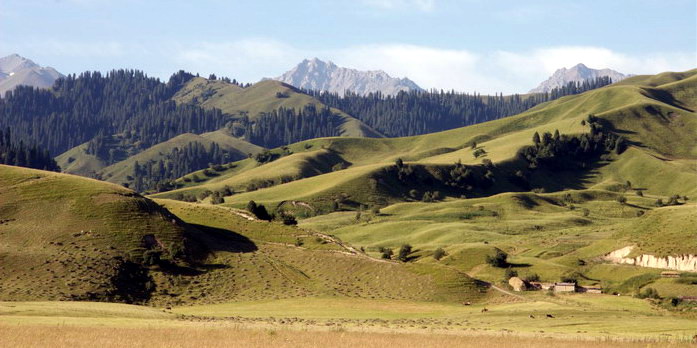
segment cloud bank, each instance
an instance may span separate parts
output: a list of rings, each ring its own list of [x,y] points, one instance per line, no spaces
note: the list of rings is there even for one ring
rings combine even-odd
[[[695,54],[690,52],[660,52],[632,55],[614,51],[605,47],[576,46],[544,47],[527,51],[498,51],[482,53],[465,50],[449,49],[403,44],[378,44],[354,46],[331,50],[306,50],[279,42],[268,40],[244,40],[227,43],[204,43],[196,47],[185,50],[178,55],[178,62],[184,67],[193,67],[250,80],[279,75],[305,58],[317,57],[321,59],[331,60],[341,66],[363,70],[383,70],[393,76],[408,77],[424,88],[451,89],[468,92],[493,93],[524,93],[548,77],[557,69],[583,63],[592,68],[600,69],[607,68],[630,74],[651,74],[667,71],[681,71],[695,68]]]
[[[667,71],[683,71],[697,67],[697,58],[694,52],[651,52],[636,54],[618,52],[605,47],[583,46],[567,46],[545,47],[522,51],[508,51],[476,52],[464,49],[452,49],[397,43],[389,43],[349,46],[327,50],[307,49],[268,38],[250,38],[221,42],[199,42],[192,44],[176,42],[162,42],[156,45],[110,42],[91,43],[81,42],[25,42],[12,46],[12,51],[0,48],[3,54],[19,53],[46,65],[54,65],[50,60],[59,57],[73,65],[54,67],[65,73],[75,73],[100,67],[141,69],[151,75],[165,79],[180,69],[205,75],[213,73],[248,82],[256,82],[262,78],[278,76],[306,58],[317,57],[324,60],[330,60],[341,66],[363,70],[383,70],[394,77],[408,77],[425,89],[431,88],[491,94],[496,93],[525,93],[547,78],[557,69],[583,63],[592,68],[610,68],[626,74],[651,74]],[[142,62],[156,62],[148,66]]]

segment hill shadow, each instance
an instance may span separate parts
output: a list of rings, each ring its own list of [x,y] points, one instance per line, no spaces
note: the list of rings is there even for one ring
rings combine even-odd
[[[258,249],[255,243],[248,238],[233,231],[214,227],[196,224],[188,224],[198,231],[193,237],[203,244],[210,252],[222,251],[236,253],[245,253],[257,251]]]

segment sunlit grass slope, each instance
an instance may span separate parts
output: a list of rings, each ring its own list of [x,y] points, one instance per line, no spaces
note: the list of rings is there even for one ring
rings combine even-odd
[[[280,108],[290,108],[299,110],[310,104],[319,107],[325,107],[321,102],[291,86],[274,80],[265,80],[244,88],[218,80],[209,80],[202,78],[194,78],[183,87],[172,99],[179,103],[191,103],[198,104],[204,107],[217,108],[232,115],[239,115],[244,114],[253,119],[257,118],[261,113],[267,113]],[[343,118],[344,122],[340,127],[341,136],[362,137],[381,137],[380,134],[357,119],[338,109],[332,109]],[[277,97],[279,93],[285,96],[281,98]]]

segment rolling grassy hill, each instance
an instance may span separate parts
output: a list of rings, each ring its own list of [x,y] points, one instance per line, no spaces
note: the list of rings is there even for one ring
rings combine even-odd
[[[384,139],[334,138],[314,139],[273,150],[280,158],[263,165],[249,158],[214,177],[187,183],[185,188],[155,195],[162,198],[218,190],[226,185],[234,188],[237,193],[225,198],[224,206],[243,207],[250,199],[273,208],[285,201],[303,201],[314,207],[314,211],[295,211],[303,227],[334,235],[356,246],[365,247],[369,255],[379,257],[379,247],[397,248],[407,242],[414,247],[415,264],[443,264],[467,272],[473,277],[496,283],[503,279],[505,269],[489,266],[485,259],[501,249],[509,254],[511,268],[524,276],[538,275],[544,281],[558,281],[564,277],[572,277],[587,285],[599,285],[625,293],[640,291],[655,281],[637,282],[635,277],[655,277],[656,270],[608,264],[600,259],[606,254],[627,245],[637,245],[640,251],[657,255],[676,255],[694,250],[695,233],[686,226],[695,218],[695,204],[681,198],[678,206],[656,207],[657,199],[667,200],[671,195],[694,196],[697,192],[696,143],[697,115],[692,108],[695,104],[697,70],[687,72],[635,77],[618,84],[563,98],[538,106],[520,115],[450,131],[413,137]],[[590,132],[589,114],[593,114],[605,130],[624,137],[629,145],[625,152],[606,152],[585,169],[531,169],[517,155],[520,148],[531,145],[533,134],[558,130],[563,134],[581,134]],[[492,186],[465,191],[466,200],[442,178],[458,162],[473,166],[482,164],[482,158],[491,160],[495,180]],[[417,172],[430,173],[433,181],[411,185],[397,181],[395,161],[398,157]],[[431,190],[441,191],[446,197],[433,203],[420,202],[422,194]],[[674,295],[682,282],[661,279],[660,286],[667,295]],[[527,171],[528,188],[518,185],[511,178],[517,170]],[[255,190],[246,190],[247,185],[258,179],[270,182],[272,186]],[[433,252],[441,246],[447,254],[440,262],[433,259]],[[340,167],[327,172],[327,154],[333,163],[342,163]],[[476,158],[473,152],[484,148],[486,155]],[[339,202],[338,211],[329,208],[334,200]],[[371,206],[380,208],[379,213],[369,212]],[[685,223],[670,223],[674,218]]]
[[[409,164],[431,168],[435,166],[451,166],[456,162],[472,165],[480,164],[483,158],[489,159],[504,172],[497,188],[489,190],[489,194],[503,192],[512,189],[506,179],[519,167],[512,165],[519,149],[530,144],[534,133],[552,132],[556,130],[563,134],[579,134],[589,132],[589,126],[585,123],[589,113],[597,116],[609,131],[625,137],[631,146],[621,155],[609,155],[589,170],[554,173],[539,172],[530,179],[533,186],[556,190],[567,188],[602,188],[628,180],[650,193],[665,195],[679,194],[692,195],[697,194],[697,187],[691,184],[695,179],[694,160],[696,156],[697,133],[692,131],[697,125],[697,118],[689,105],[693,104],[693,95],[697,89],[695,71],[683,73],[667,73],[648,78],[633,78],[626,82],[559,99],[536,107],[522,114],[495,121],[443,132],[413,137],[384,139],[332,138],[316,139],[291,145],[287,149],[293,154],[279,160],[261,165],[248,160],[238,163],[235,169],[208,180],[203,180],[178,191],[162,194],[161,197],[171,197],[175,194],[189,192],[196,193],[206,190],[217,190],[226,185],[234,186],[239,191],[256,178],[273,181],[276,186],[228,197],[225,202],[239,207],[251,199],[272,204],[287,200],[325,201],[335,199],[338,193],[357,196],[353,200],[366,204],[374,204],[381,199],[390,202],[403,199],[403,192],[387,193],[371,188],[370,179],[374,178],[400,158]],[[308,170],[308,166],[315,169],[308,159],[319,155],[318,148],[332,151],[336,160],[348,165],[346,170],[318,175],[322,170]],[[472,142],[477,142],[477,148],[486,151],[486,156],[478,158],[473,155]],[[641,85],[646,80],[666,82],[659,86]],[[281,185],[276,184],[287,182],[283,177],[298,180]],[[665,180],[673,176],[678,180]],[[352,185],[341,187],[349,181]],[[363,194],[367,190],[373,194]]]
[[[420,301],[479,301],[488,296],[485,285],[456,270],[439,265],[415,265],[373,259],[331,237],[278,223],[258,221],[234,209],[164,200],[154,202],[120,186],[80,177],[0,165],[0,260],[3,266],[0,275],[0,297],[4,300],[104,300],[169,305],[212,304],[233,301],[305,297],[335,297],[415,300]]]
[[[320,107],[325,106],[321,102],[289,85],[273,80],[262,81],[245,88],[218,80],[209,80],[198,77],[188,82],[173,98],[177,103],[192,103],[207,108],[217,108],[230,115],[246,115],[253,120],[263,113],[267,113],[282,108],[301,109],[305,106],[310,104]],[[383,137],[379,133],[353,117],[338,109],[333,109],[344,121],[339,132],[340,136],[359,137]]]
[[[176,149],[182,149],[194,143],[198,143],[208,148],[214,143],[220,146],[221,150],[228,151],[231,159],[235,160],[245,158],[250,154],[255,154],[261,152],[263,148],[232,136],[226,130],[222,129],[217,131],[200,134],[185,133],[124,158],[124,159],[110,165],[98,157],[87,152],[87,143],[78,146],[60,155],[56,159],[63,171],[67,173],[91,177],[97,177],[109,182],[120,184],[133,184],[134,168],[135,163],[143,164],[165,160]]]
[[[148,298],[148,273],[138,264],[147,249],[161,250],[163,258],[173,259],[175,251],[193,250],[185,241],[191,229],[173,215],[150,200],[120,186],[75,176],[8,166],[0,166],[0,290],[1,298],[14,300],[105,299],[118,301],[137,302]]]

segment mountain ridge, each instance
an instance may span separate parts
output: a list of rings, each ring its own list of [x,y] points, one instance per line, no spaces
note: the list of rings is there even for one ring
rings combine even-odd
[[[607,68],[603,69],[594,69],[588,67],[582,63],[579,63],[568,69],[565,67],[558,69],[546,80],[542,82],[535,88],[530,90],[529,93],[544,93],[549,92],[555,88],[559,88],[563,87],[570,82],[583,82],[584,80],[593,79],[601,77],[610,77],[613,82],[618,82],[633,75],[627,75]]]
[[[8,91],[13,90],[16,86],[24,85],[41,88],[50,88],[56,80],[64,75],[51,67],[42,67],[29,59],[16,54],[12,54],[5,57],[0,58],[0,98]]]
[[[395,78],[381,70],[362,71],[355,69],[340,67],[331,61],[326,62],[316,58],[310,60],[306,59],[290,70],[273,79],[289,84],[298,88],[325,91],[342,95],[347,91],[351,91],[363,95],[371,93],[380,92],[386,95],[395,95],[401,91],[424,90],[408,78]]]

